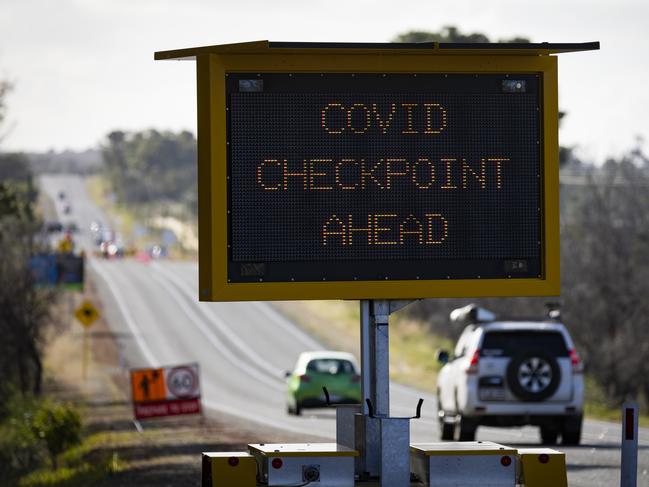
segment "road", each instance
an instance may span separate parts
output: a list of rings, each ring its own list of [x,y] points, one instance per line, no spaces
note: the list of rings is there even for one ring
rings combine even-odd
[[[334,413],[329,410],[307,411],[303,417],[288,416],[285,411],[285,387],[283,372],[292,368],[299,353],[305,350],[324,348],[319,343],[277,312],[268,303],[198,303],[197,298],[197,266],[196,262],[158,261],[146,264],[132,259],[109,261],[90,257],[88,267],[97,284],[107,318],[113,331],[126,338],[120,341],[129,366],[138,367],[193,362],[200,362],[204,405],[211,414],[227,413],[244,419],[295,433],[314,435],[331,440],[335,435]],[[570,487],[594,487],[619,485],[619,446],[621,431],[620,425],[588,419],[584,424],[583,443],[580,447],[559,448],[567,453],[569,482]],[[55,201],[61,222],[75,221],[83,231],[77,241],[90,250],[89,226],[92,221],[107,222],[105,215],[89,199],[82,179],[75,176],[43,176],[40,187]],[[419,396],[425,399],[422,418],[411,423],[412,442],[436,441],[438,437],[434,396],[427,393],[393,383],[391,390],[391,415],[396,416],[412,416]],[[481,427],[478,431],[478,440],[489,440],[513,446],[538,445],[538,430],[532,427],[505,429]],[[649,428],[640,431],[639,486],[649,486]],[[64,190],[73,210],[65,216],[56,194]]]

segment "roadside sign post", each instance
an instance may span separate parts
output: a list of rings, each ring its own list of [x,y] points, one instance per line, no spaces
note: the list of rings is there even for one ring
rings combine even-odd
[[[42,253],[31,256],[29,264],[34,284],[38,287],[53,287],[67,291],[83,291],[84,281],[84,256],[67,253]]]
[[[200,398],[199,367],[197,363],[183,365],[162,367],[158,368],[134,369],[130,371],[132,398],[134,410],[134,415],[136,420],[148,419],[158,417],[194,414],[201,414]]]
[[[385,44],[295,43],[262,41],[157,52],[154,59],[196,59],[198,106],[199,299],[203,301],[243,301],[325,299],[360,299],[362,411],[355,419],[355,443],[360,454],[355,473],[362,478],[380,478],[382,487],[390,487],[409,478],[406,447],[409,433],[402,418],[389,417],[389,315],[414,300],[425,298],[502,296],[556,296],[560,294],[558,104],[557,54],[599,49],[599,43],[565,44],[473,44],[449,43]],[[282,484],[304,482],[308,478],[298,475]],[[390,463],[390,447],[399,449]]]
[[[557,59],[557,53],[598,49],[598,44],[341,44],[279,43],[262,41],[155,53],[155,59],[195,59],[197,63],[198,113],[199,296],[201,301],[232,301],[304,299],[409,299],[439,297],[518,296],[559,295],[558,114]]]
[[[85,381],[87,379],[87,375],[89,356],[89,327],[100,318],[100,314],[94,305],[86,299],[76,310],[74,314],[75,318],[80,322],[84,329],[83,333],[82,354],[82,376]]]
[[[637,487],[638,434],[638,415],[639,409],[637,403],[624,403],[622,407],[622,428],[621,451],[621,487]]]
[[[363,406],[363,417],[355,432],[360,451],[360,475],[364,478],[380,478],[387,481],[394,476],[409,477],[409,463],[399,463],[395,461],[386,463],[380,460],[396,454],[392,451],[394,441],[398,438],[392,438],[382,431],[391,432],[386,421],[398,419],[390,417],[389,340],[389,316],[412,302],[411,300],[360,300],[361,349],[361,383]],[[385,470],[389,470],[391,475],[386,475]],[[404,471],[398,472],[400,466]],[[373,411],[368,410],[371,404]]]

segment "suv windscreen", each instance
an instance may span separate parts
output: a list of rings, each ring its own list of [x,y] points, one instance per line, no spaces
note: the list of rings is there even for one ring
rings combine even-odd
[[[510,357],[527,350],[542,350],[558,357],[568,357],[569,353],[562,334],[558,332],[540,331],[490,331],[485,334],[481,350],[481,356],[488,357]]]
[[[316,359],[310,361],[307,366],[307,372],[314,372],[322,374],[338,375],[347,374],[355,374],[355,369],[352,363],[348,360],[334,359]]]

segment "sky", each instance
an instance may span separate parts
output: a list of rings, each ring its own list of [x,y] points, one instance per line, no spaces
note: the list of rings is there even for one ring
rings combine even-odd
[[[649,0],[489,0],[249,0],[236,2],[217,0],[0,0],[0,77],[11,81],[16,87],[7,99],[8,111],[1,148],[7,151],[81,150],[99,145],[110,130],[172,129],[196,130],[195,70],[193,62],[153,61],[153,51],[256,40],[297,41],[386,42],[408,30],[437,30],[446,25],[456,25],[462,32],[479,31],[494,39],[525,35],[534,42],[601,42],[601,51],[559,55],[560,109],[568,112],[559,134],[562,145],[575,146],[580,157],[600,163],[608,156],[617,156],[633,147],[639,135],[649,141],[649,29]]]

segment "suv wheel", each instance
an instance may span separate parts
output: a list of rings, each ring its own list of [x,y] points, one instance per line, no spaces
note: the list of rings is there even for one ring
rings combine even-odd
[[[453,441],[455,434],[455,423],[445,421],[443,416],[439,416],[439,436],[441,441]]]
[[[437,397],[438,419],[438,427],[439,437],[441,441],[453,441],[455,434],[455,422],[451,422],[445,421],[445,414],[443,410],[439,392],[438,390]]]
[[[461,417],[459,423],[459,430],[458,441],[474,441],[478,424],[475,420],[465,417]]]
[[[579,445],[581,437],[581,433],[583,420],[583,416],[578,415],[576,416],[569,416],[565,418],[562,427],[562,444],[567,445]]]
[[[507,368],[507,381],[510,388],[513,393],[522,400],[527,401],[541,401],[550,397],[554,394],[560,384],[561,374],[556,358],[542,351],[531,351],[517,356],[512,359]]]
[[[552,426],[540,426],[540,432],[542,443],[546,445],[555,445],[557,442],[559,432],[557,428]]]

